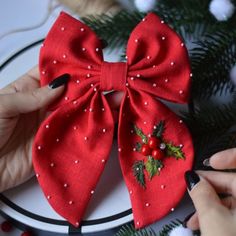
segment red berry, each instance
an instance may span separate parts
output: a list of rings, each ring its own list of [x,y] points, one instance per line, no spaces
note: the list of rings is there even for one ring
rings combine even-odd
[[[12,225],[9,221],[5,221],[1,224],[1,228],[3,232],[10,232],[12,229]]]
[[[159,147],[160,144],[160,140],[158,138],[154,137],[150,137],[148,141],[148,144],[151,149],[155,149]]]
[[[23,236],[33,236],[33,234],[31,232],[27,231],[24,232],[20,235]]]
[[[160,160],[164,158],[164,154],[160,149],[156,149],[152,151],[152,157],[155,159]]]
[[[143,144],[141,149],[141,153],[145,156],[147,156],[151,154],[151,150],[149,146],[147,145],[149,144]]]

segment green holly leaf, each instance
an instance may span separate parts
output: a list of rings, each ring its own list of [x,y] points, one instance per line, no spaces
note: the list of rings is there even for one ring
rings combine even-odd
[[[135,125],[134,124],[134,129],[136,134],[141,138],[143,143],[147,143],[148,141],[148,139],[147,136],[143,133],[144,132],[140,129]]]
[[[132,169],[133,169],[133,173],[138,183],[144,188],[146,188],[145,180],[144,171],[145,166],[143,161],[136,161],[133,166]]]
[[[183,159],[185,159],[185,155],[182,150],[182,147],[173,145],[172,143],[165,143],[166,145],[166,155],[170,157],[175,157],[176,160]]]
[[[160,160],[156,160],[151,156],[149,156],[148,159],[145,164],[145,167],[149,175],[150,180],[151,179],[157,174],[159,175],[159,168],[162,168],[163,166],[162,162]]]
[[[136,147],[136,151],[140,152],[141,150],[142,144],[140,142],[136,142],[135,149]]]
[[[163,133],[165,129],[165,123],[162,119],[156,126],[154,130],[153,131],[152,135],[157,137],[158,138],[162,138]]]

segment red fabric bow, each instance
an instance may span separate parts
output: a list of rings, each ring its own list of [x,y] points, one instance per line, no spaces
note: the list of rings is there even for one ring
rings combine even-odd
[[[41,50],[40,57],[41,85],[46,85],[53,79],[64,73],[69,73],[71,77],[64,95],[50,109],[54,111],[42,123],[35,137],[33,148],[33,163],[38,180],[44,193],[52,207],[72,224],[78,227],[104,168],[112,146],[114,129],[114,122],[111,110],[103,92],[111,90],[121,90],[125,92],[120,108],[118,126],[118,146],[120,165],[130,196],[136,229],[145,226],[159,219],[168,213],[181,200],[186,188],[183,176],[185,171],[191,168],[193,160],[193,148],[190,134],[181,120],[155,97],[178,103],[187,103],[189,95],[190,79],[190,69],[187,51],[179,37],[153,13],[148,14],[136,27],[129,38],[127,49],[127,62],[112,63],[103,61],[101,42],[92,30],[81,22],[62,12],[49,32]],[[150,147],[151,133],[155,136],[152,140],[153,151]]]

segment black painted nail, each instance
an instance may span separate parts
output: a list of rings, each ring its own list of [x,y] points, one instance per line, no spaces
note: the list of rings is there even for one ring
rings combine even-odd
[[[195,214],[195,211],[193,212],[185,217],[185,218],[182,223],[182,226],[185,228],[187,228],[187,223],[190,218]]]
[[[107,47],[108,45],[107,41],[103,39],[100,39],[101,43],[103,49]]]
[[[68,74],[64,74],[60,76],[54,79],[54,80],[50,82],[48,86],[50,89],[54,89],[59,87],[67,83],[70,77],[70,75]]]
[[[210,164],[210,158],[208,158],[204,160],[203,163],[204,166],[208,167],[212,166]]]
[[[185,173],[185,180],[189,191],[191,191],[193,188],[200,180],[199,176],[193,171],[188,171],[186,172]]]

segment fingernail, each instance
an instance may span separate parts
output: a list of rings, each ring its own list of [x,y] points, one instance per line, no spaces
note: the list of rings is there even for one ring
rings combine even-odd
[[[210,167],[210,158],[208,158],[203,161],[203,165],[207,167]]]
[[[103,49],[107,47],[108,45],[107,41],[103,39],[100,39],[101,43]]]
[[[67,83],[70,77],[70,75],[68,74],[64,74],[60,76],[54,79],[54,80],[50,82],[48,86],[50,89],[54,89],[59,87]]]
[[[185,180],[189,191],[191,191],[193,188],[200,180],[199,176],[193,171],[188,171],[186,172],[185,173]]]
[[[187,228],[187,223],[190,218],[195,214],[195,211],[193,212],[185,217],[185,218],[182,223],[182,226],[185,228]]]

